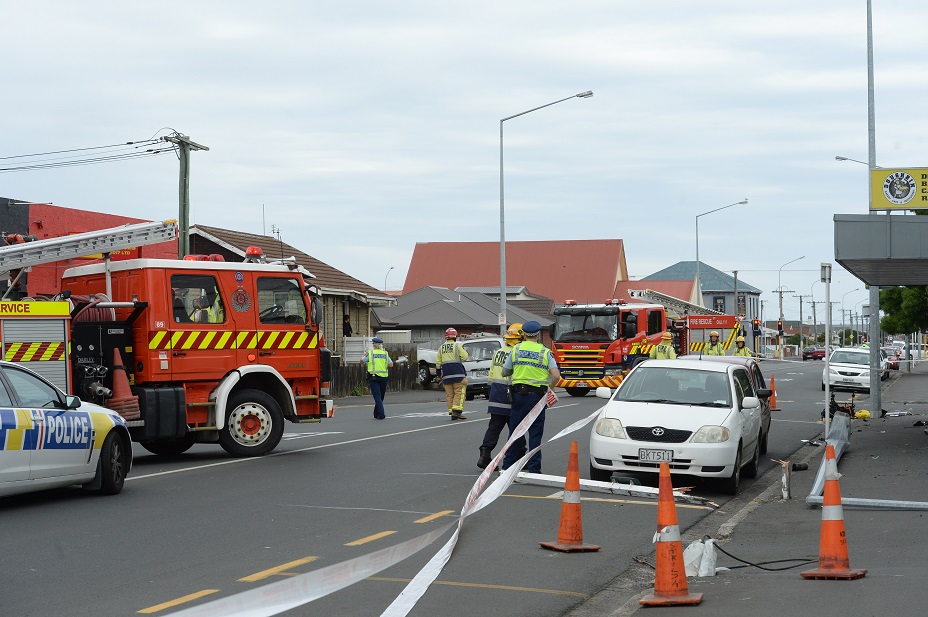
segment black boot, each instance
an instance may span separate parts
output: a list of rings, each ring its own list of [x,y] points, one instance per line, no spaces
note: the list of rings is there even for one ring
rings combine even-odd
[[[479,451],[479,457],[477,463],[478,468],[484,469],[488,465],[492,458],[492,448],[480,446]]]

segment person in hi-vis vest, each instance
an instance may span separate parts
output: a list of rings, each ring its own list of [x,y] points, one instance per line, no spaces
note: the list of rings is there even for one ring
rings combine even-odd
[[[654,346],[649,354],[649,358],[656,359],[676,359],[677,356],[672,344],[672,336],[670,332],[664,332],[660,344]]]
[[[752,355],[750,351],[746,346],[744,336],[738,336],[736,340],[736,348],[731,355],[733,356],[744,356],[749,357]]]
[[[445,390],[449,415],[451,415],[452,420],[465,419],[463,412],[463,405],[465,397],[466,379],[466,370],[463,364],[469,357],[467,352],[456,340],[458,334],[455,328],[448,328],[445,333],[445,341],[439,348],[437,355],[436,365],[441,371],[442,382]]]
[[[478,468],[485,469],[492,459],[492,451],[497,445],[502,431],[508,424],[511,407],[511,376],[503,376],[503,367],[505,362],[514,346],[523,340],[522,324],[516,322],[510,326],[505,334],[504,340],[505,344],[494,354],[488,376],[489,389],[488,396],[488,411],[490,415],[489,424],[479,449]]]
[[[709,343],[707,343],[703,352],[703,355],[716,356],[722,356],[726,355],[722,345],[719,340],[719,333],[714,330],[710,332]]]
[[[371,340],[374,347],[366,352],[360,361],[362,365],[366,365],[368,376],[368,382],[371,393],[374,399],[374,405],[373,418],[378,419],[385,419],[385,411],[383,403],[386,394],[388,379],[388,369],[394,365],[387,351],[383,349],[383,340],[376,337]]]

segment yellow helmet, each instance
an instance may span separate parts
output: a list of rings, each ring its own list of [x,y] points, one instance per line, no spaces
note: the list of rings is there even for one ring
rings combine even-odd
[[[508,329],[505,335],[505,339],[510,340],[515,340],[519,341],[523,339],[522,323],[513,323]]]
[[[745,341],[745,340],[744,336],[738,336],[736,339],[736,343],[744,343]]]
[[[715,336],[715,337],[719,337],[719,332],[714,330],[710,332],[710,337]]]
[[[672,338],[672,336],[670,332],[665,331],[662,335],[662,340],[671,340]]]

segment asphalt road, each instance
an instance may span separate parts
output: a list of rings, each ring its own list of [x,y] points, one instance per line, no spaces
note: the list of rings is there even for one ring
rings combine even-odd
[[[6,580],[0,600],[5,615],[162,615],[347,560],[411,539],[453,520],[480,471],[474,466],[487,417],[483,398],[467,404],[467,421],[450,422],[437,393],[419,393],[418,402],[387,402],[387,421],[373,421],[369,398],[339,400],[335,418],[313,425],[288,425],[283,444],[272,455],[258,459],[231,459],[217,446],[196,446],[184,456],[168,461],[137,448],[135,465],[122,495],[102,498],[73,488],[0,500],[4,547],[0,561]],[[583,494],[583,540],[603,546],[599,553],[561,554],[540,549],[537,542],[556,540],[561,501],[553,489],[517,484],[490,506],[467,519],[453,557],[411,615],[561,615],[585,601],[623,571],[636,556],[650,555],[656,519],[655,503],[615,496]],[[774,412],[768,455],[762,459],[761,475],[776,465],[770,459],[785,459],[821,432],[821,362],[791,363],[763,362],[764,376],[776,375],[779,412]],[[379,615],[446,540],[445,536],[424,550],[377,575],[285,615]],[[686,528],[708,516],[725,517],[770,484],[743,480],[742,493],[732,500],[697,482],[692,491],[722,505],[719,511],[677,506],[681,527]],[[548,412],[546,436],[593,412],[602,404],[591,395],[580,399],[564,395],[559,405]],[[567,437],[544,448],[544,473],[565,475],[570,442]],[[575,434],[579,444],[581,477],[588,477],[588,426]]]

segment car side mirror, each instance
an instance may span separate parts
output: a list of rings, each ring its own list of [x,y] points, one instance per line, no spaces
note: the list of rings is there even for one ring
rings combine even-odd
[[[65,409],[69,410],[78,409],[81,405],[81,401],[79,397],[72,395],[65,395]]]
[[[758,398],[762,398],[764,399],[768,398],[773,395],[773,391],[770,389],[758,389],[756,393]]]
[[[610,399],[612,395],[612,391],[609,387],[601,386],[596,388],[595,395],[597,398]]]
[[[760,400],[756,397],[746,397],[742,400],[741,407],[742,410],[750,409],[754,409],[760,407]]]

